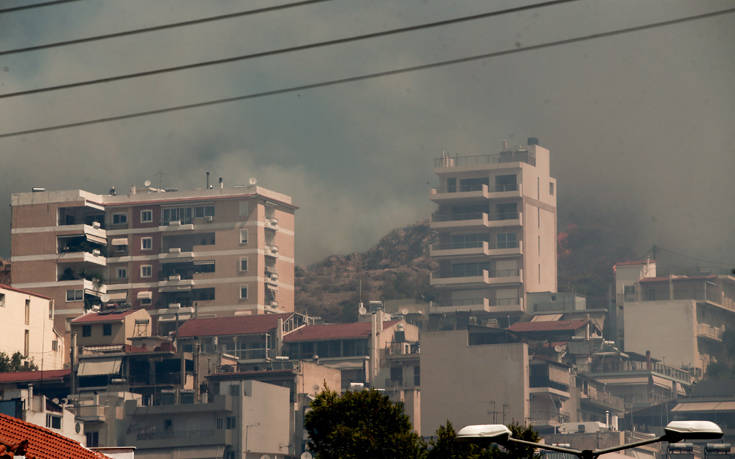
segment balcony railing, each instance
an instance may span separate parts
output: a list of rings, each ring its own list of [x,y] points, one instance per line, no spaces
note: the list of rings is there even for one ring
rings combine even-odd
[[[510,220],[517,219],[519,218],[519,214],[516,210],[516,212],[501,212],[493,214],[489,216],[489,219],[494,221],[503,220]]]
[[[482,219],[485,213],[481,212],[470,212],[466,213],[442,214],[436,213],[431,217],[435,221],[444,221],[467,220],[471,220]]]
[[[434,159],[434,168],[445,168],[466,167],[479,166],[499,163],[519,161],[534,165],[536,164],[535,154],[525,150],[510,151],[494,155],[489,154],[481,155],[455,156],[448,156]]]
[[[518,189],[518,185],[516,184],[496,184],[494,188],[495,193],[496,192],[502,192],[517,191]]]
[[[436,250],[448,250],[457,249],[478,248],[483,247],[484,241],[457,241],[451,242],[438,244],[432,247]]]

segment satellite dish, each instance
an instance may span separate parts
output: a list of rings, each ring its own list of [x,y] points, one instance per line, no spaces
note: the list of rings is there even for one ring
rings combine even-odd
[[[151,185],[151,181],[149,180],[145,180],[144,182],[144,186],[147,187],[149,187]]]
[[[249,184],[252,185],[256,185],[257,181],[258,180],[254,177],[250,177],[249,180]]]
[[[367,310],[361,303],[358,309],[359,316],[360,315],[365,315],[367,314]]]

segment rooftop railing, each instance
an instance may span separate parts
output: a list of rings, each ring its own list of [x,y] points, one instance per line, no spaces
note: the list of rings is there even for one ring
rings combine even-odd
[[[441,157],[434,160],[434,168],[441,168],[468,167],[510,162],[523,162],[536,166],[536,160],[535,154],[526,150],[519,150],[517,151],[509,151],[493,155],[489,154],[479,155],[470,155],[462,156],[458,155]]]

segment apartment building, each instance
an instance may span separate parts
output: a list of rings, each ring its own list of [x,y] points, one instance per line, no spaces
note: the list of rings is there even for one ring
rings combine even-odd
[[[506,146],[498,155],[456,156],[445,155],[435,160],[435,171],[439,179],[439,188],[431,190],[431,199],[439,206],[431,221],[431,227],[438,232],[438,242],[431,247],[431,256],[439,263],[439,270],[431,277],[431,284],[442,292],[431,313],[467,311],[480,316],[510,318],[518,316],[526,310],[526,292],[557,292],[556,235],[557,220],[556,207],[556,179],[550,176],[550,151],[538,145],[537,139],[529,138],[527,146],[511,148]]]
[[[65,356],[65,343],[63,333],[56,330],[54,326],[55,309],[53,299],[32,292],[14,288],[0,284],[0,332],[3,338],[0,342],[0,351],[10,356],[19,352],[41,370],[53,370],[63,368]]]
[[[142,190],[132,187],[129,194],[96,194],[81,190],[15,193],[11,199],[12,286],[31,289],[56,300],[56,325],[63,330],[68,321],[99,303],[114,301],[148,309],[154,320],[154,329],[161,334],[173,330],[176,322],[195,316],[230,316],[241,313],[289,312],[293,310],[294,238],[294,206],[289,196],[257,186],[167,192],[148,187]]]
[[[726,351],[723,341],[723,334],[726,329],[735,327],[735,277],[731,275],[678,275],[656,276],[655,264],[647,262],[618,263],[615,270],[618,313],[622,313],[624,351],[645,354],[648,350],[654,356],[674,366],[690,369],[695,379],[701,377],[710,363],[721,361]]]

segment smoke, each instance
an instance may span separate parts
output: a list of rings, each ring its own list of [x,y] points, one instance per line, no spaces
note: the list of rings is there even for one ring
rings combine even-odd
[[[552,171],[559,181],[559,224],[573,222],[615,226],[631,234],[629,244],[639,251],[656,244],[707,258],[735,259],[733,170],[735,155],[728,133],[735,120],[735,96],[730,87],[735,78],[735,16],[725,16],[635,34],[428,71],[163,115],[0,140],[0,192],[5,196],[37,185],[52,189],[82,188],[104,193],[112,184],[123,190],[146,179],[181,188],[201,187],[205,169],[235,185],[255,176],[263,186],[293,195],[297,206],[297,264],[307,264],[329,254],[366,249],[390,229],[425,218],[431,211],[432,159],[445,151],[462,154],[496,153],[502,139],[524,144],[526,136],[537,136],[552,152]],[[536,43],[703,12],[727,6],[727,2],[660,1],[644,3],[585,2],[366,42],[86,88],[0,100],[0,132],[9,131],[236,95]],[[52,50],[0,57],[0,93],[233,55],[487,11],[487,3],[446,1],[365,2],[353,1],[327,3],[188,28]],[[0,50],[264,6],[269,2],[216,2],[168,1],[94,2],[90,1],[0,16]],[[10,255],[8,234],[0,237],[0,256]],[[9,208],[0,207],[0,220],[9,229]],[[492,6],[498,9],[517,4],[507,1]]]

